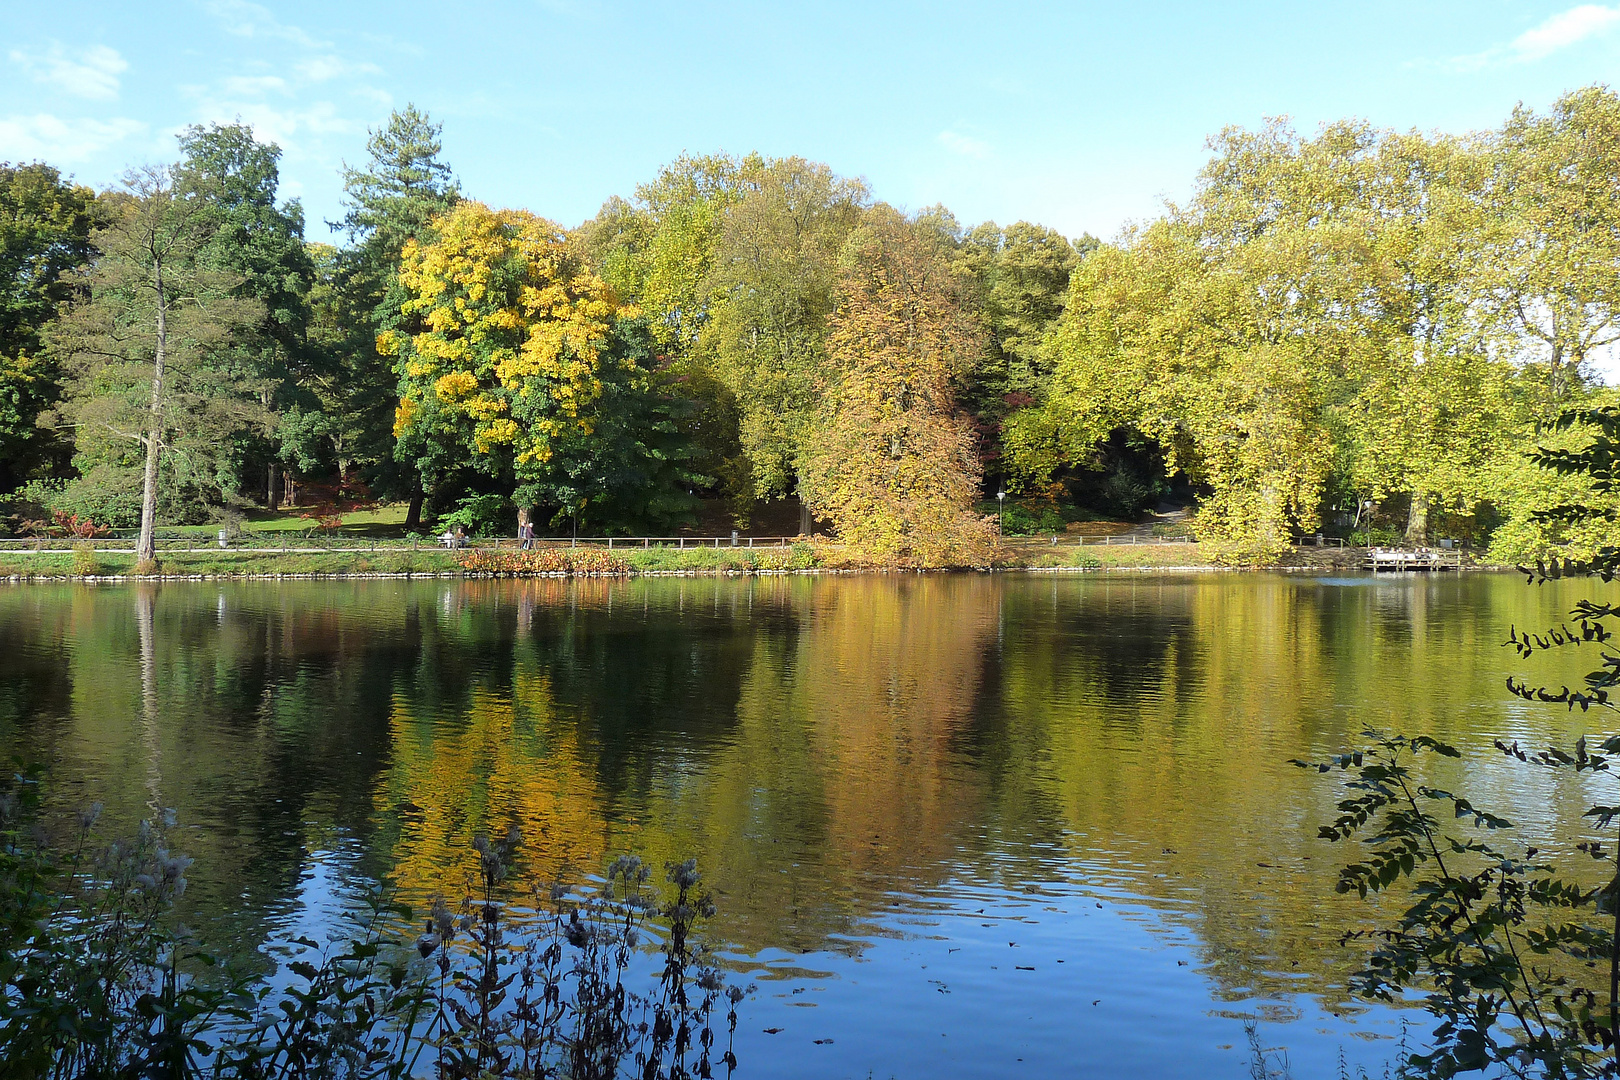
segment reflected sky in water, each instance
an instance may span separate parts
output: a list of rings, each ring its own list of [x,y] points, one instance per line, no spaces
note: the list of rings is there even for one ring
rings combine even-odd
[[[1355,959],[1335,943],[1373,913],[1331,891],[1341,853],[1314,839],[1338,793],[1287,761],[1342,750],[1365,725],[1441,735],[1469,749],[1453,781],[1549,843],[1573,833],[1590,794],[1573,781],[1529,774],[1487,754],[1492,737],[1573,739],[1587,721],[1506,696],[1506,627],[1556,622],[1582,592],[1569,582],[1532,590],[1514,575],[1346,577],[1258,574],[1039,575],[17,587],[0,589],[0,746],[49,763],[58,802],[105,801],[115,827],[159,806],[177,807],[195,866],[183,916],[219,946],[250,954],[278,935],[328,930],[372,883],[388,880],[411,899],[458,890],[472,868],[471,837],[521,825],[523,875],[579,880],[627,850],[659,863],[696,855],[720,906],[713,936],[742,977],[758,983],[737,1038],[745,1071],[780,1076],[994,1076],[1044,1073],[1247,1076],[1242,1016],[1260,1016],[1266,1045],[1284,1047],[1299,1075],[1332,1074],[1339,1055],[1376,1069],[1390,1056],[1397,1018],[1347,1003],[1342,984]],[[1577,655],[1531,671],[1556,685],[1592,666]]]

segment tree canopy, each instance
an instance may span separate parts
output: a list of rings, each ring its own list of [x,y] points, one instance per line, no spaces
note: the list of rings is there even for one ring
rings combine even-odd
[[[195,521],[277,502],[311,480],[408,501],[407,529],[472,502],[549,528],[670,529],[708,500],[745,527],[764,501],[797,498],[806,532],[813,513],[870,558],[928,564],[982,560],[989,539],[975,506],[998,487],[1068,513],[1134,516],[1169,492],[1194,506],[1193,531],[1235,559],[1271,558],[1300,533],[1331,527],[1421,543],[1437,533],[1470,537],[1515,560],[1578,538],[1546,511],[1565,495],[1524,457],[1538,426],[1564,410],[1609,402],[1592,366],[1620,344],[1620,97],[1597,86],[1567,94],[1541,114],[1520,107],[1496,130],[1459,135],[1386,131],[1348,120],[1302,134],[1283,121],[1216,133],[1190,199],[1104,243],[1025,221],[964,225],[943,205],[906,215],[874,199],[865,181],[798,157],[683,155],[577,228],[465,198],[444,155],[441,125],[409,104],[368,133],[366,159],[341,171],[345,210],[333,244],[310,239],[300,204],[279,198],[279,150],[239,123],[186,129],[162,196],[191,223],[171,279],[232,302],[224,323],[174,344],[174,383],[161,392],[157,516]],[[0,167],[0,487],[113,524],[132,521],[148,430],[135,422],[156,355],[135,336],[110,346],[112,327],[156,317],[135,313],[133,255],[98,245],[96,225],[122,222],[152,194],[94,193],[41,164]]]

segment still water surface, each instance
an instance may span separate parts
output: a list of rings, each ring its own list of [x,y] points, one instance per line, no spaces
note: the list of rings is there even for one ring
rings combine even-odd
[[[412,899],[460,888],[474,835],[522,826],[524,871],[540,880],[587,875],[623,851],[661,863],[695,854],[721,908],[711,930],[743,980],[758,983],[737,1036],[744,1076],[880,1077],[1052,1075],[1248,1076],[1243,1017],[1258,1016],[1266,1045],[1285,1048],[1297,1076],[1334,1075],[1339,1057],[1376,1069],[1391,1057],[1398,1016],[1349,1004],[1341,988],[1354,959],[1336,941],[1369,912],[1331,890],[1341,852],[1313,838],[1337,791],[1287,761],[1346,748],[1365,724],[1444,736],[1469,750],[1454,781],[1514,815],[1531,836],[1552,842],[1575,828],[1589,792],[1506,765],[1488,753],[1492,737],[1571,739],[1591,722],[1507,697],[1501,679],[1516,661],[1500,645],[1508,626],[1556,622],[1583,591],[1567,583],[1532,590],[1515,575],[1348,577],[1209,574],[330,583],[0,588],[0,750],[50,762],[55,796],[65,804],[104,800],[112,823],[135,821],[152,806],[177,807],[194,866],[183,917],[213,943],[252,952],[276,935],[332,929],[363,885],[386,878]],[[1586,668],[1574,667],[1530,669],[1557,685]]]

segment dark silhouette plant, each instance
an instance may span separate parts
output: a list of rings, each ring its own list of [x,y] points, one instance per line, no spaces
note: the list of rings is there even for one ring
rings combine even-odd
[[[437,899],[414,943],[399,933],[417,917],[385,889],[375,891],[352,940],[325,947],[303,936],[275,944],[304,950],[286,968],[293,981],[284,988],[220,963],[172,921],[172,902],[185,891],[189,859],[166,846],[172,811],[141,824],[134,840],[99,841],[96,805],[65,826],[44,819],[38,771],[18,771],[0,790],[0,1076],[62,1080],[126,1077],[276,1080],[458,1078],[691,1080],[736,1068],[730,1044],[744,990],[727,985],[696,940],[701,921],[714,913],[693,861],[669,867],[674,896],[661,907],[648,886],[651,869],[634,857],[619,858],[598,887],[512,890],[505,885],[520,838],[515,829],[498,842],[477,837],[478,884],[456,909]],[[645,990],[632,990],[643,942],[660,934],[663,962]],[[726,1002],[727,1048],[716,1057],[718,1010]]]
[[[1425,780],[1424,756],[1460,757],[1459,750],[1434,738],[1365,731],[1367,746],[1323,761],[1294,764],[1347,776],[1337,818],[1319,831],[1325,840],[1366,844],[1367,857],[1341,868],[1337,889],[1365,895],[1403,886],[1410,900],[1395,920],[1373,930],[1348,932],[1344,940],[1372,943],[1364,968],[1352,978],[1352,991],[1368,999],[1395,1002],[1417,994],[1437,1022],[1427,1051],[1404,1053],[1401,1068],[1410,1076],[1443,1077],[1495,1067],[1514,1077],[1610,1077],[1620,1075],[1620,876],[1609,866],[1620,847],[1620,792],[1590,807],[1583,817],[1592,826],[1570,846],[1571,856],[1492,838],[1511,835],[1512,822]],[[1620,681],[1620,656],[1610,643],[1620,606],[1582,598],[1570,612],[1569,622],[1537,633],[1511,626],[1506,643],[1523,660],[1545,651],[1591,646],[1598,662],[1579,689],[1546,687],[1509,674],[1507,690],[1524,700],[1586,710],[1616,708],[1611,691]],[[1540,510],[1537,520],[1571,530],[1620,521],[1615,498],[1620,451],[1620,408],[1567,411],[1546,428],[1552,432],[1584,431],[1591,437],[1579,448],[1537,448],[1530,457],[1545,470],[1587,479],[1590,498]],[[1499,739],[1493,744],[1507,759],[1531,767],[1608,777],[1618,771],[1620,734],[1591,746],[1583,735],[1571,749],[1532,750]],[[1545,558],[1519,569],[1533,585],[1565,578],[1596,578],[1608,584],[1620,573],[1620,546],[1591,542],[1579,557]]]

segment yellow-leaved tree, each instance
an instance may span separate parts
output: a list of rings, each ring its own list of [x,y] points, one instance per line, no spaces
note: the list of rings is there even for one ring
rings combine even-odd
[[[886,205],[879,204],[849,239],[840,258],[839,304],[830,321],[827,349],[832,372],[800,469],[805,499],[817,516],[832,520],[838,536],[857,556],[881,562],[928,567],[984,565],[994,556],[994,522],[972,512],[981,476],[970,427],[955,403],[951,379],[981,346],[978,329],[962,303],[961,285],[938,238]]]
[[[591,271],[559,225],[524,211],[495,209],[466,200],[438,220],[431,240],[407,242],[398,278],[409,296],[401,309],[415,332],[389,331],[379,336],[379,350],[395,358],[401,389],[394,427],[401,459],[413,461],[431,484],[468,467],[509,483],[521,517],[530,507],[545,508],[555,523],[567,519],[608,529],[626,529],[679,518],[688,505],[675,402],[661,394],[648,364],[648,339],[636,308],[621,306],[611,289]]]

